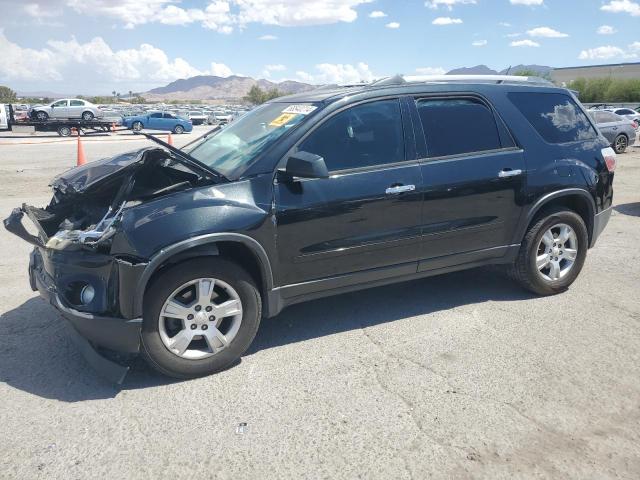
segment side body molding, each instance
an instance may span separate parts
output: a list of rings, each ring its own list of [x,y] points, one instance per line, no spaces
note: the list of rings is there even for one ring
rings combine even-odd
[[[134,303],[134,313],[138,316],[142,315],[144,295],[148,282],[156,270],[169,259],[187,250],[197,247],[210,244],[214,246],[216,242],[220,242],[224,241],[241,243],[250,248],[259,260],[263,283],[267,293],[273,289],[273,275],[270,261],[264,249],[260,243],[251,237],[242,234],[234,233],[213,233],[187,239],[162,249],[151,258],[139,280],[136,289]]]

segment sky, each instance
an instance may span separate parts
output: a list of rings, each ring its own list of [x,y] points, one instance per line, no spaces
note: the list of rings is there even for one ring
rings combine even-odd
[[[396,74],[439,74],[458,67],[485,64],[497,71],[516,64],[537,64],[557,67],[640,61],[640,0],[0,0],[0,83],[20,92],[47,91],[69,94],[95,94],[132,91],[140,92],[194,75],[241,75],[278,81],[289,79],[319,84],[364,81]]]

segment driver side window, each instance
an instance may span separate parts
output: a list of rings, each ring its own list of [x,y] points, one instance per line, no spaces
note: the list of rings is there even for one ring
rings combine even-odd
[[[299,150],[316,154],[323,157],[329,171],[335,171],[397,163],[405,160],[404,138],[399,99],[390,99],[361,104],[340,112],[323,123],[300,144]]]

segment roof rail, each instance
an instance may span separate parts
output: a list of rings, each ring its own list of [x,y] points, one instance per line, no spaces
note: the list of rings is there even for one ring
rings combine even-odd
[[[412,83],[450,83],[454,82],[461,83],[480,83],[511,84],[523,84],[543,86],[553,86],[553,83],[543,78],[533,76],[529,77],[521,76],[497,75],[436,75],[414,76],[405,76],[395,75],[397,76],[384,78],[370,84],[373,86],[379,86]]]

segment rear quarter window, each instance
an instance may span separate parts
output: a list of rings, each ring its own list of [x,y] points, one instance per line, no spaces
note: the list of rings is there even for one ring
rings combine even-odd
[[[511,92],[507,96],[545,141],[549,143],[557,144],[588,140],[596,138],[597,134],[587,117],[572,98],[568,95],[557,93]]]

